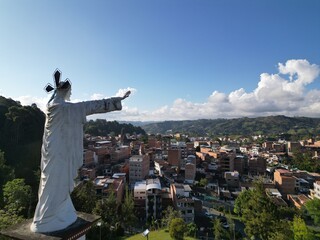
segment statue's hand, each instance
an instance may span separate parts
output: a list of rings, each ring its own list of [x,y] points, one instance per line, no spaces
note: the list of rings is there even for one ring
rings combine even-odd
[[[131,91],[127,91],[123,97],[122,96],[122,100],[128,97],[129,97],[129,96],[131,93]]]

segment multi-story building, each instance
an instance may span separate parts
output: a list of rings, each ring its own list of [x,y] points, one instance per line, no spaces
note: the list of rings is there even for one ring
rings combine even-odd
[[[84,149],[83,156],[83,162],[84,166],[91,166],[95,165],[95,162],[96,164],[98,159],[96,153],[93,151],[88,149]]]
[[[254,156],[259,156],[260,150],[260,146],[256,145],[253,145],[249,151],[250,154]]]
[[[196,165],[194,163],[190,162],[188,162],[185,166],[185,182],[191,184],[193,184],[195,179],[196,173]]]
[[[287,145],[287,150],[288,154],[292,154],[293,152],[298,151],[301,149],[301,145],[300,142],[288,142]]]
[[[181,157],[181,150],[179,149],[169,149],[168,151],[167,149],[168,157],[168,162],[170,165],[179,167],[180,166],[180,162],[182,158]]]
[[[145,152],[145,147],[143,142],[139,141],[132,141],[130,142],[131,154],[133,155],[137,155],[144,154]]]
[[[187,142],[186,145],[187,151],[187,155],[195,155],[195,151],[194,144],[193,142]]]
[[[239,187],[240,180],[239,177],[239,173],[236,171],[232,171],[234,172],[226,172],[224,173],[224,177],[226,181],[227,187],[228,185],[228,188],[234,189]]]
[[[144,180],[136,182],[135,181],[134,190],[134,206],[137,218],[141,221],[145,221],[146,219],[146,181]]]
[[[96,176],[96,169],[94,168],[90,168],[82,167],[80,170],[80,179],[87,179],[94,180]]]
[[[143,180],[149,175],[150,163],[149,156],[147,155],[133,155],[135,156],[131,156],[129,160],[129,182],[130,184],[134,184],[135,182]]]
[[[236,155],[233,153],[229,153],[221,152],[219,157],[218,160],[219,169],[221,173],[227,172],[234,171],[234,160]]]
[[[94,180],[94,184],[97,194],[98,195],[102,197],[107,197],[112,191],[115,195],[117,204],[121,204],[123,197],[125,185],[125,178],[112,178],[103,176],[99,176]]]
[[[293,176],[296,180],[296,186],[295,188],[298,193],[309,193],[310,190],[309,183],[308,181],[302,178],[296,177],[294,173],[293,172]]]
[[[267,162],[265,158],[257,156],[256,156],[248,159],[248,172],[253,175],[261,175],[265,174],[266,170],[266,168]]]
[[[111,141],[105,140],[101,140],[103,141],[98,141],[93,145],[89,146],[89,150],[95,152],[95,155],[99,164],[109,164],[110,162],[110,156],[114,150],[113,146]]]
[[[154,135],[150,135],[148,138],[148,148],[150,149],[161,148],[161,142],[158,140],[157,139]]]
[[[262,148],[266,151],[268,151],[272,150],[272,146],[273,142],[271,141],[267,141],[262,144]]]
[[[241,155],[237,155],[234,160],[234,171],[240,172],[238,173],[240,174],[244,174],[247,168],[247,158],[246,160],[245,156]]]
[[[285,150],[285,145],[281,143],[273,143],[272,146],[272,150],[275,152],[284,152]]]
[[[137,213],[138,217],[145,220],[160,219],[162,216],[162,199],[167,197],[165,191],[162,191],[160,180],[157,178],[155,179],[149,179],[138,182],[135,183],[134,190],[134,198],[135,206]]]
[[[187,163],[191,163],[195,165],[197,164],[196,160],[196,156],[194,155],[188,155],[187,157],[182,159],[181,157],[179,165],[181,170],[185,170],[185,167]]]
[[[162,216],[162,194],[160,181],[157,177],[156,179],[147,179],[146,182],[146,219],[149,220],[156,219],[160,219]]]
[[[127,146],[123,145],[116,148],[111,154],[111,163],[116,163],[122,160],[127,159],[131,156],[131,151],[129,146]]]
[[[191,189],[189,185],[184,185],[175,183],[170,185],[170,190],[172,198],[173,203],[176,210],[180,211],[182,217],[186,223],[194,222],[195,209],[194,208],[194,201],[190,196]]]
[[[280,192],[283,196],[289,194],[295,194],[296,182],[296,178],[294,178],[292,172],[289,171],[285,169],[276,169],[274,173],[274,182],[276,186]]]
[[[164,156],[167,156],[168,155],[168,151],[171,147],[171,139],[172,137],[168,135],[169,136],[162,136],[161,144],[161,148]]]
[[[171,149],[179,149],[181,153],[181,157],[182,159],[187,158],[188,154],[188,150],[187,146],[185,142],[176,142],[175,144],[171,144]]]

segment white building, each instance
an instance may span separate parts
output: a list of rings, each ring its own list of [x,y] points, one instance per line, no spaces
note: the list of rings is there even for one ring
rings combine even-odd
[[[143,180],[149,175],[149,171],[150,165],[149,156],[145,155],[135,155],[129,158],[129,182],[130,184],[134,184],[135,182]]]
[[[314,182],[313,196],[316,198],[320,199],[320,181],[318,181]]]

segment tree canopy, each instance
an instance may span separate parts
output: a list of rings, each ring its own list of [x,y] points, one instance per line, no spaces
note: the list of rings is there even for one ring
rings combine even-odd
[[[170,222],[169,231],[170,235],[173,239],[178,240],[183,240],[186,226],[184,220],[181,218],[175,218]]]
[[[306,202],[305,207],[306,208],[308,213],[311,217],[316,225],[320,225],[320,199],[315,198]]]
[[[144,134],[146,134],[144,130],[140,127],[136,127],[131,124],[124,123],[120,123],[116,121],[107,121],[104,119],[98,119],[94,121],[92,120],[91,120],[84,124],[84,132],[91,135],[98,136],[107,136],[111,133],[113,133],[116,135],[121,134],[121,132],[126,133],[133,134],[133,133],[146,135]]]
[[[271,233],[275,231],[278,220],[279,221],[277,209],[276,207],[266,194],[262,182],[256,182],[253,189],[242,192],[236,200],[235,205],[235,212],[239,214],[241,218],[245,225],[245,232],[249,237],[253,237],[258,238],[265,240],[270,239]]]

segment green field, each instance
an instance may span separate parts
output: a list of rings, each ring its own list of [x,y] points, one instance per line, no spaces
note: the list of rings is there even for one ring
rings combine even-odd
[[[148,238],[150,240],[168,240],[173,239],[170,236],[168,231],[164,230],[160,230],[158,231],[151,231]],[[143,236],[141,235],[143,234],[139,234],[123,239],[130,240],[146,240],[147,238]],[[195,238],[187,237],[183,238],[186,240],[195,240]]]

